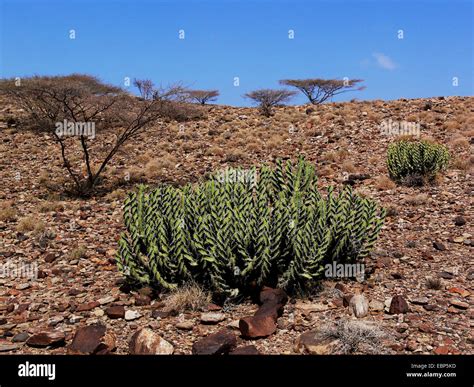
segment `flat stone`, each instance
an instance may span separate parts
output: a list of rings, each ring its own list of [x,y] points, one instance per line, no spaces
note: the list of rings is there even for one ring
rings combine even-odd
[[[99,306],[100,305],[99,302],[95,301],[91,302],[79,305],[76,309],[75,312],[79,312],[90,311]]]
[[[114,319],[125,318],[125,310],[124,306],[120,305],[116,306],[112,306],[108,307],[105,311],[106,314],[110,319]]]
[[[177,323],[176,324],[176,328],[182,330],[192,330],[194,326],[194,322],[191,320],[183,320],[185,321],[181,321]]]
[[[385,306],[383,302],[375,300],[371,300],[369,303],[369,309],[376,312],[383,312],[385,308]]]
[[[133,334],[129,344],[129,350],[130,354],[139,355],[169,355],[173,354],[174,350],[174,346],[154,332],[148,328],[143,328]]]
[[[105,305],[115,301],[116,298],[112,296],[108,296],[100,299],[98,301],[100,305]]]
[[[72,344],[68,347],[68,352],[72,354],[106,354],[112,352],[116,347],[116,341],[115,337],[112,333],[108,333],[105,325],[99,324],[93,324],[78,329],[74,336]]]
[[[65,344],[65,336],[64,332],[60,331],[44,331],[31,335],[26,342],[27,345],[33,347],[61,346]]]
[[[6,340],[0,339],[0,352],[8,352],[16,350],[22,347],[23,345],[24,344],[18,343],[12,343]]]
[[[12,338],[12,342],[18,342],[18,343],[22,342],[26,342],[30,336],[27,332],[22,332],[17,334]]]
[[[428,304],[429,301],[427,297],[420,297],[418,298],[409,299],[412,304],[420,305],[424,305]]]
[[[448,289],[448,292],[453,293],[459,294],[460,295],[464,298],[468,297],[471,293],[467,290],[457,287],[453,287]]]
[[[202,313],[200,317],[200,319],[201,323],[208,324],[216,324],[225,320],[226,317],[225,314],[217,312],[208,312],[206,313]]]
[[[141,314],[137,311],[131,310],[127,310],[125,313],[124,317],[126,321],[132,321],[137,319],[141,317]]]
[[[260,354],[257,348],[253,345],[249,345],[245,346],[239,347],[230,352],[229,355],[258,355]]]
[[[327,355],[332,353],[340,342],[338,339],[326,338],[321,337],[319,330],[313,330],[304,333],[299,336],[296,341],[294,350],[296,353],[316,355]]]
[[[211,355],[226,354],[230,352],[237,344],[237,340],[235,334],[227,329],[223,329],[200,340],[194,343],[192,347],[192,353],[196,355]]]
[[[456,299],[451,299],[449,302],[451,303],[449,304],[459,309],[467,309],[469,308],[469,304],[466,302],[461,301]]]

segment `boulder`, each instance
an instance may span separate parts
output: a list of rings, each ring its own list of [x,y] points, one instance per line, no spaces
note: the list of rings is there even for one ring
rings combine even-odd
[[[172,344],[165,340],[160,336],[148,328],[143,328],[133,334],[130,341],[129,346],[129,350],[130,354],[141,355],[170,355],[174,353],[174,348]]]

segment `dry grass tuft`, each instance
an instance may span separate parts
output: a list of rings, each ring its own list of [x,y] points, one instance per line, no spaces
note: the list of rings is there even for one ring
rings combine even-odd
[[[432,277],[428,277],[426,280],[426,286],[428,289],[435,290],[439,290],[443,288],[442,282],[440,278]]]
[[[427,203],[429,199],[429,197],[428,195],[424,193],[419,193],[421,194],[412,195],[405,198],[405,203],[409,205],[422,205]]]
[[[5,201],[0,204],[0,221],[6,222],[10,222],[15,220],[17,215],[17,211],[16,210],[13,206],[13,202],[11,201]]]
[[[378,177],[375,182],[375,187],[379,190],[383,191],[384,190],[390,190],[395,188],[397,186],[396,185],[388,176],[384,176],[384,175]]]
[[[205,290],[199,285],[193,282],[191,282],[180,287],[171,293],[165,300],[165,310],[174,311],[180,313],[187,311],[202,311],[208,306],[212,299],[211,297],[211,293]]]
[[[381,354],[385,352],[385,349],[381,341],[387,337],[387,335],[383,330],[373,323],[370,323],[366,321],[340,320],[333,325],[329,325],[323,326],[320,333],[321,337],[328,339],[334,339],[339,341],[335,348],[335,352],[345,354],[359,353],[370,354]]]
[[[21,219],[16,227],[16,231],[24,233],[25,232],[29,232],[34,230],[38,222],[34,217],[25,217]]]
[[[69,252],[68,257],[71,260],[76,260],[87,257],[86,256],[87,250],[85,246],[81,245],[80,245]]]

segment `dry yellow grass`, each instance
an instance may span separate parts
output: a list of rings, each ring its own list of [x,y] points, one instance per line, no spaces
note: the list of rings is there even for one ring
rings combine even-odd
[[[420,194],[411,195],[405,198],[404,202],[407,204],[412,205],[418,206],[419,205],[425,204],[428,202],[429,198],[429,196],[428,195],[424,193],[420,193]]]
[[[202,311],[211,303],[211,294],[196,283],[191,282],[178,288],[169,295],[164,301],[166,310],[173,311],[180,313],[188,311]]]
[[[467,150],[471,147],[470,146],[469,140],[461,135],[457,135],[450,143],[450,144],[455,150],[460,151]]]
[[[342,163],[341,168],[344,172],[351,173],[355,173],[357,169],[352,161],[347,160]]]
[[[388,176],[382,175],[377,178],[375,182],[375,187],[379,190],[390,190],[395,188],[397,186],[396,185]]]
[[[38,208],[39,212],[43,213],[50,212],[56,212],[64,209],[64,207],[62,203],[60,203],[53,201],[44,201],[46,202],[41,202]]]
[[[6,222],[10,222],[15,220],[17,215],[17,211],[16,210],[13,206],[13,201],[5,201],[0,204],[0,221]]]

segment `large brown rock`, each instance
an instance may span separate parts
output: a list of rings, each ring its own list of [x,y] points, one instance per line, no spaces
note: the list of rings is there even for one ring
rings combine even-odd
[[[33,347],[61,346],[65,344],[65,336],[64,332],[58,331],[44,331],[31,335],[26,342],[27,345]]]
[[[202,339],[195,342],[192,347],[192,353],[198,355],[210,355],[227,354],[236,346],[237,342],[236,336],[229,329],[223,329]]]
[[[267,337],[276,332],[277,328],[276,319],[271,315],[254,315],[256,316],[248,317],[244,318],[239,321],[239,328],[243,338],[251,339]]]
[[[111,319],[125,318],[125,310],[124,306],[120,305],[116,305],[118,306],[112,306],[108,307],[105,311],[106,315]]]
[[[264,288],[260,294],[260,301],[262,304],[255,314],[251,317],[242,318],[239,322],[239,328],[243,338],[259,338],[266,337],[274,333],[277,328],[277,319],[282,315],[284,306],[288,300],[286,293],[281,289]]]
[[[174,350],[173,345],[168,342],[148,328],[143,328],[133,334],[130,341],[129,346],[129,350],[130,354],[141,355],[169,355],[173,354]]]
[[[284,290],[280,289],[265,288],[261,291],[259,299],[261,303],[264,304],[269,302],[277,304],[283,304],[283,305],[287,303],[288,299],[286,292]]]
[[[115,337],[112,333],[108,333],[106,327],[100,323],[79,328],[76,332],[72,344],[68,347],[68,352],[72,354],[106,354],[111,352],[116,349]]]
[[[391,314],[397,314],[406,313],[410,310],[409,309],[408,305],[405,299],[401,295],[397,295],[392,298],[390,305],[389,312]]]

